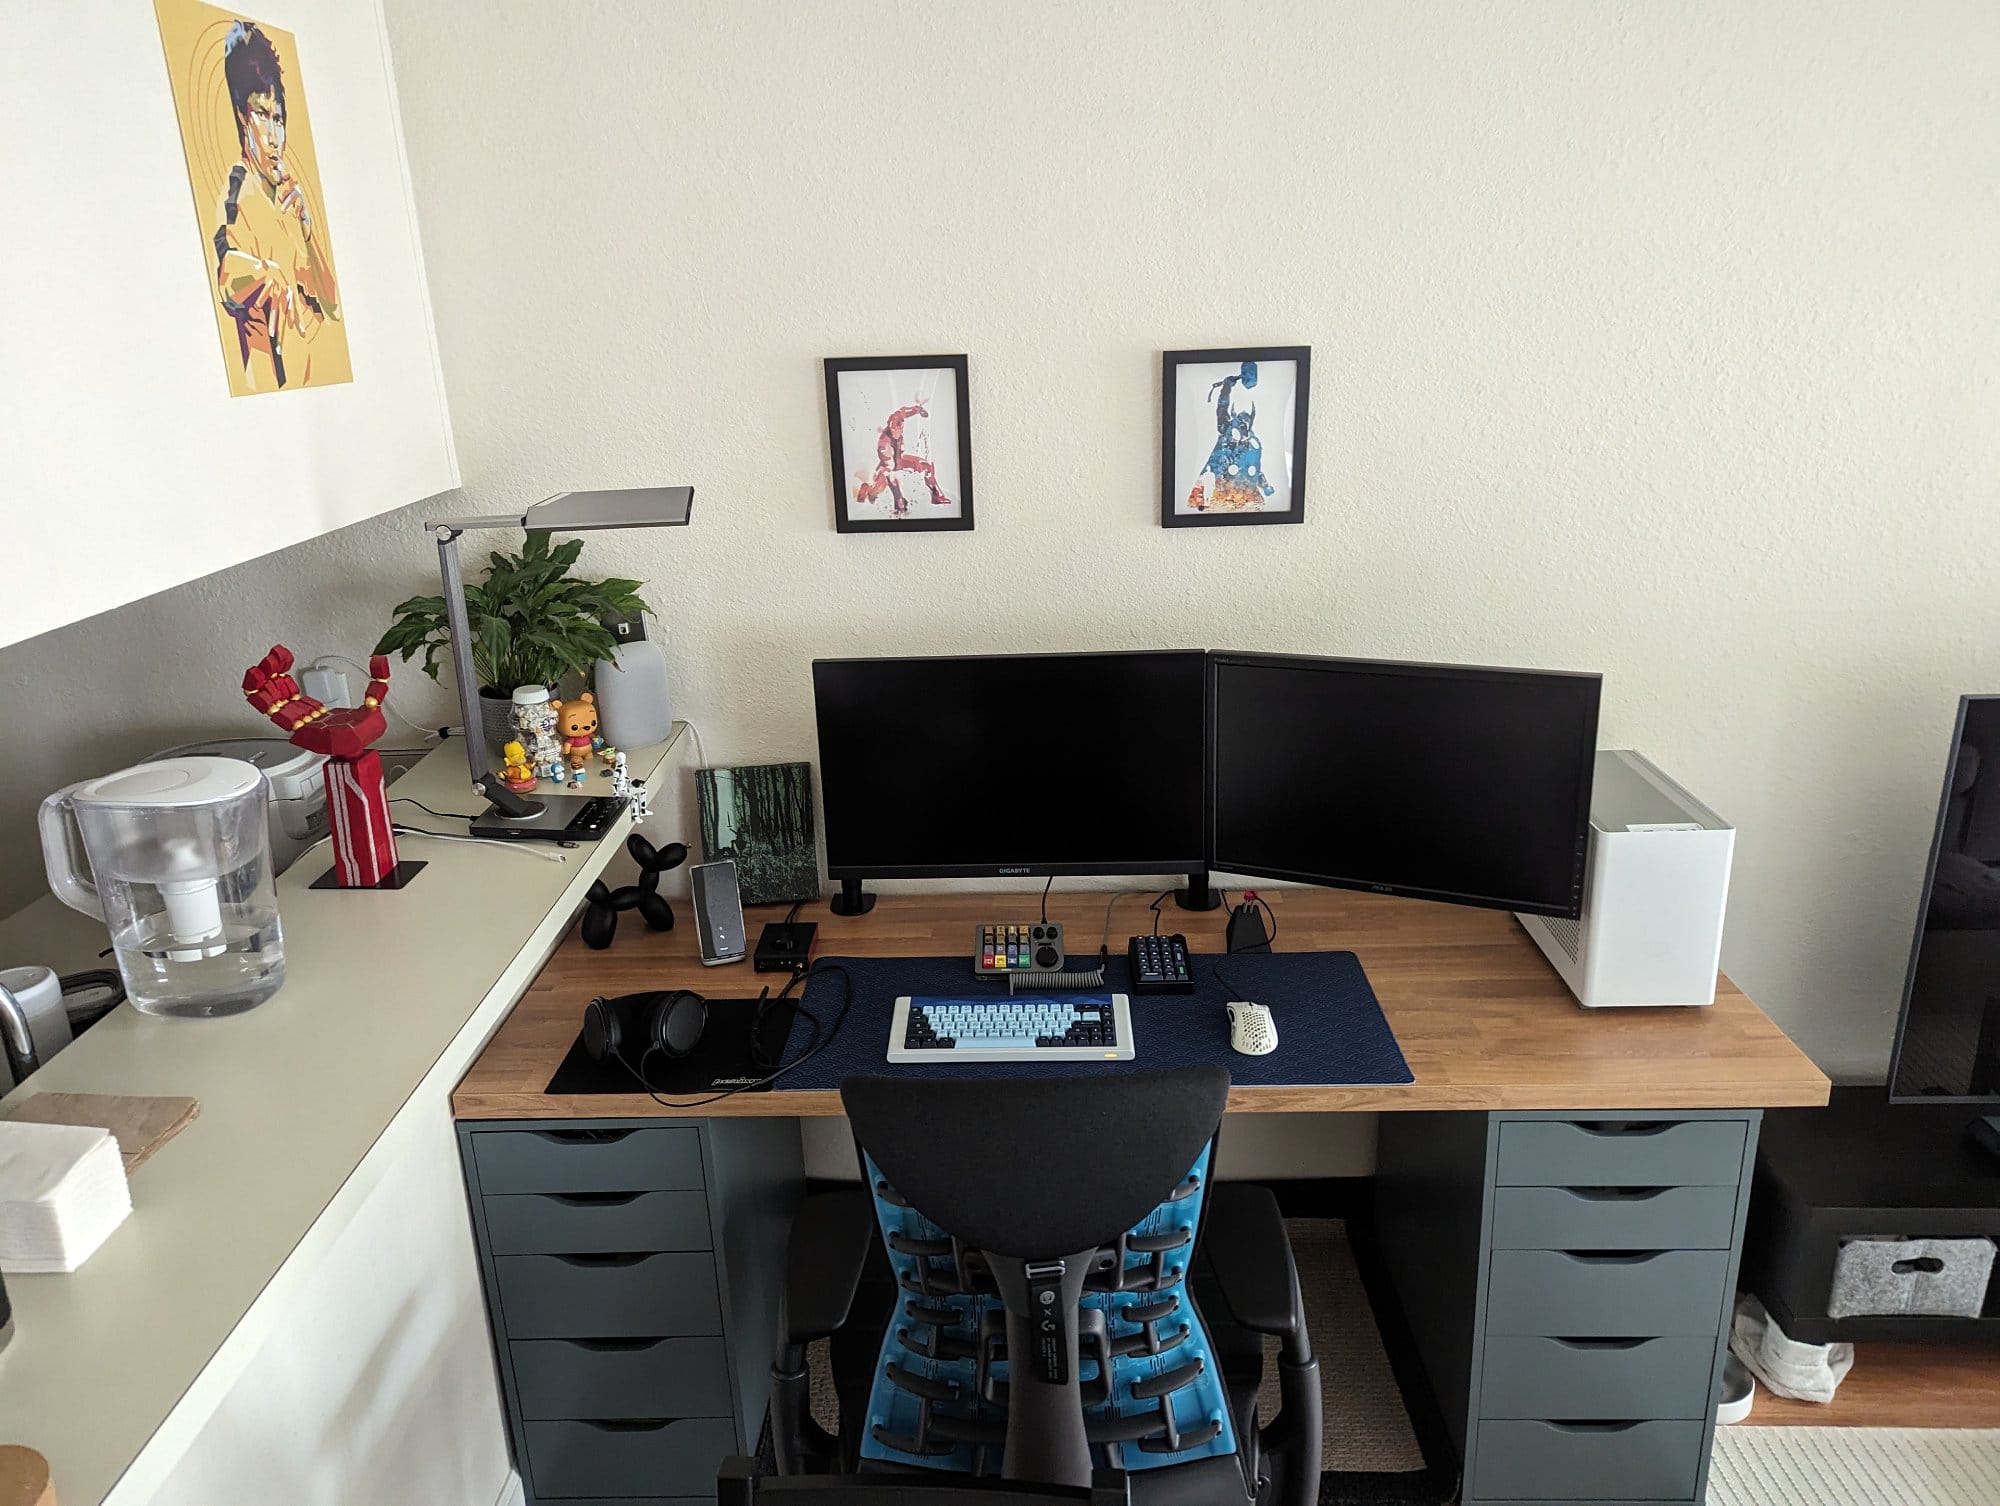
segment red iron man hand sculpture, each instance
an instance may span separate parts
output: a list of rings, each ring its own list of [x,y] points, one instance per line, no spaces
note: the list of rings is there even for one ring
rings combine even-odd
[[[288,734],[291,744],[326,756],[326,792],[337,883],[342,887],[374,887],[395,874],[398,859],[379,756],[370,745],[387,730],[381,706],[388,690],[389,660],[380,654],[370,659],[370,679],[360,708],[329,708],[303,693],[290,673],[295,657],[280,644],[246,672],[242,685],[247,701]]]

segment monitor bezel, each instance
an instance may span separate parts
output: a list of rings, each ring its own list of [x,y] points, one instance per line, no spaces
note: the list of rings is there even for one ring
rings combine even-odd
[[[1206,681],[1206,837],[1211,873],[1222,873],[1551,917],[1580,919],[1590,830],[1590,810],[1603,678],[1600,673],[1270,653],[1210,651]],[[1583,776],[1580,782],[1571,877],[1571,901],[1568,906],[1460,891],[1385,883],[1356,877],[1283,869],[1267,864],[1244,865],[1220,851],[1217,819],[1220,778],[1218,701],[1220,671],[1232,666],[1282,669],[1341,674],[1381,674],[1407,677],[1510,682],[1568,680],[1593,682],[1599,689],[1589,710],[1579,752]]]
[[[1973,704],[2000,701],[2000,693],[1961,694],[1948,747],[1931,844],[1926,862],[1893,1042],[1885,1093],[1892,1105],[1936,1105],[1991,1106],[2000,1103],[2000,1095],[1900,1095],[1896,1088],[1906,1035],[1916,970],[1919,962],[1934,886],[1936,870],[1949,812],[1951,789],[1969,714]]]
[[[1170,860],[1150,857],[1139,861],[1111,858],[1055,863],[890,865],[874,864],[835,864],[832,855],[830,822],[825,819],[827,783],[824,777],[818,678],[822,666],[892,666],[960,661],[1031,663],[1050,660],[1191,658],[1201,661],[1201,683],[1193,712],[1204,721],[1198,743],[1202,765],[1196,787],[1198,846],[1206,846],[1209,738],[1206,723],[1208,699],[1207,650],[1176,648],[1170,649],[1044,651],[988,654],[870,655],[831,656],[812,659],[815,744],[828,881],[879,879],[1068,877],[1188,875],[1207,867],[1200,851]]]

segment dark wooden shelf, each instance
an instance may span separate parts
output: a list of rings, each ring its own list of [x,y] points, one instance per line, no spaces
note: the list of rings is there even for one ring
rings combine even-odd
[[[1836,1087],[1826,1108],[1778,1110],[1767,1114],[1760,1144],[1741,1285],[1756,1294],[1789,1337],[1813,1345],[1839,1342],[2000,1343],[2000,1279],[1990,1285],[1981,1317],[1891,1316],[1832,1318],[1826,1312],[1835,1257],[1842,1239],[1864,1235],[1945,1238],[1982,1237],[2000,1240],[2000,1162],[1965,1141],[1965,1128],[1979,1113],[1970,1105],[1891,1104],[1883,1087]]]

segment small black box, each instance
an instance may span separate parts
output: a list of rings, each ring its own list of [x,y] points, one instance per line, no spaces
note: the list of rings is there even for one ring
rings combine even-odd
[[[765,925],[756,946],[753,959],[753,969],[758,972],[795,970],[807,964],[817,927],[816,922],[772,922]]]

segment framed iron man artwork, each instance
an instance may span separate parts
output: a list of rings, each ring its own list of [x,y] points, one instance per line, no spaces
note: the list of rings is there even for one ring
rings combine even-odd
[[[843,533],[968,530],[974,526],[967,356],[961,355],[827,358],[824,365],[836,530]]]

